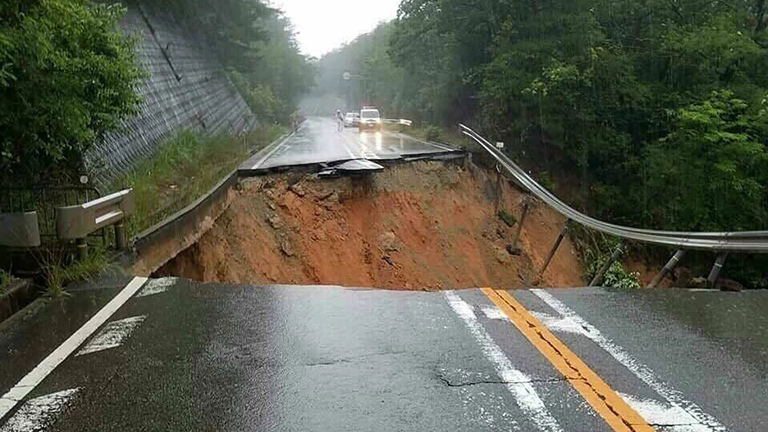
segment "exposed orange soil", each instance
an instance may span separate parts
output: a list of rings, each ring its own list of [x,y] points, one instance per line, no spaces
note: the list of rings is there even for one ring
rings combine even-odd
[[[525,286],[526,281],[533,281],[565,220],[542,204],[534,202],[525,223],[520,245],[523,251],[520,256],[510,255],[506,249],[517,227],[509,228],[497,217],[495,177],[472,165],[461,166],[439,162],[420,162],[395,166],[366,178],[319,179],[314,177],[289,178],[287,174],[243,180],[241,194],[199,241],[160,270],[158,275],[176,275],[198,280],[230,283],[313,284],[422,290],[488,286],[510,288]],[[563,287],[583,285],[581,264],[570,241],[566,238],[539,285]],[[502,208],[519,218],[523,194],[504,183]]]

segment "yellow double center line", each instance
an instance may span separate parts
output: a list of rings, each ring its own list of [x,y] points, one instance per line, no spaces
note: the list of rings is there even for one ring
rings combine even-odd
[[[656,430],[651,426],[573,352],[550,332],[539,320],[534,317],[515,299],[507,291],[485,288],[481,290],[496,304],[525,336],[567,380],[608,424],[615,432],[648,432]]]

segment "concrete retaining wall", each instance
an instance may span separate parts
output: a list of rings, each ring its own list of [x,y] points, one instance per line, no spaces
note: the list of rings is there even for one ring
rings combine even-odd
[[[226,76],[213,51],[202,38],[192,34],[170,16],[147,7],[131,4],[122,24],[124,31],[138,35],[138,59],[143,67],[149,74],[138,90],[143,99],[139,115],[123,123],[123,130],[108,136],[88,157],[89,165],[99,173],[95,181],[101,185],[106,185],[127,172],[138,162],[154,154],[162,143],[179,130],[195,130],[205,133],[215,133],[226,131],[237,133],[254,128],[256,120],[247,105]]]

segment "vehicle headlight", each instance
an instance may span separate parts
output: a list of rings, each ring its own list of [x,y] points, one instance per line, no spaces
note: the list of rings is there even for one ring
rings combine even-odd
[[[378,124],[382,123],[381,122],[381,119],[377,119],[374,121]]]

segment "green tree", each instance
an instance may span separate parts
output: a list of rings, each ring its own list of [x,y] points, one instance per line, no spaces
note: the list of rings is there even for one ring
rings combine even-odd
[[[745,230],[766,228],[766,210],[764,206],[767,160],[765,146],[758,141],[753,119],[748,113],[748,105],[726,90],[715,91],[705,100],[680,109],[673,113],[673,126],[669,134],[647,148],[647,162],[652,171],[646,183],[652,196],[663,197],[650,208],[655,225],[671,229],[713,231],[726,228],[730,230]]]
[[[8,0],[0,4],[0,173],[0,184],[19,184],[67,179],[83,172],[83,155],[106,133],[117,128],[121,119],[135,112],[139,99],[134,90],[142,73],[135,63],[133,41],[120,33],[116,24],[126,10],[120,5],[93,4],[85,0]]]

